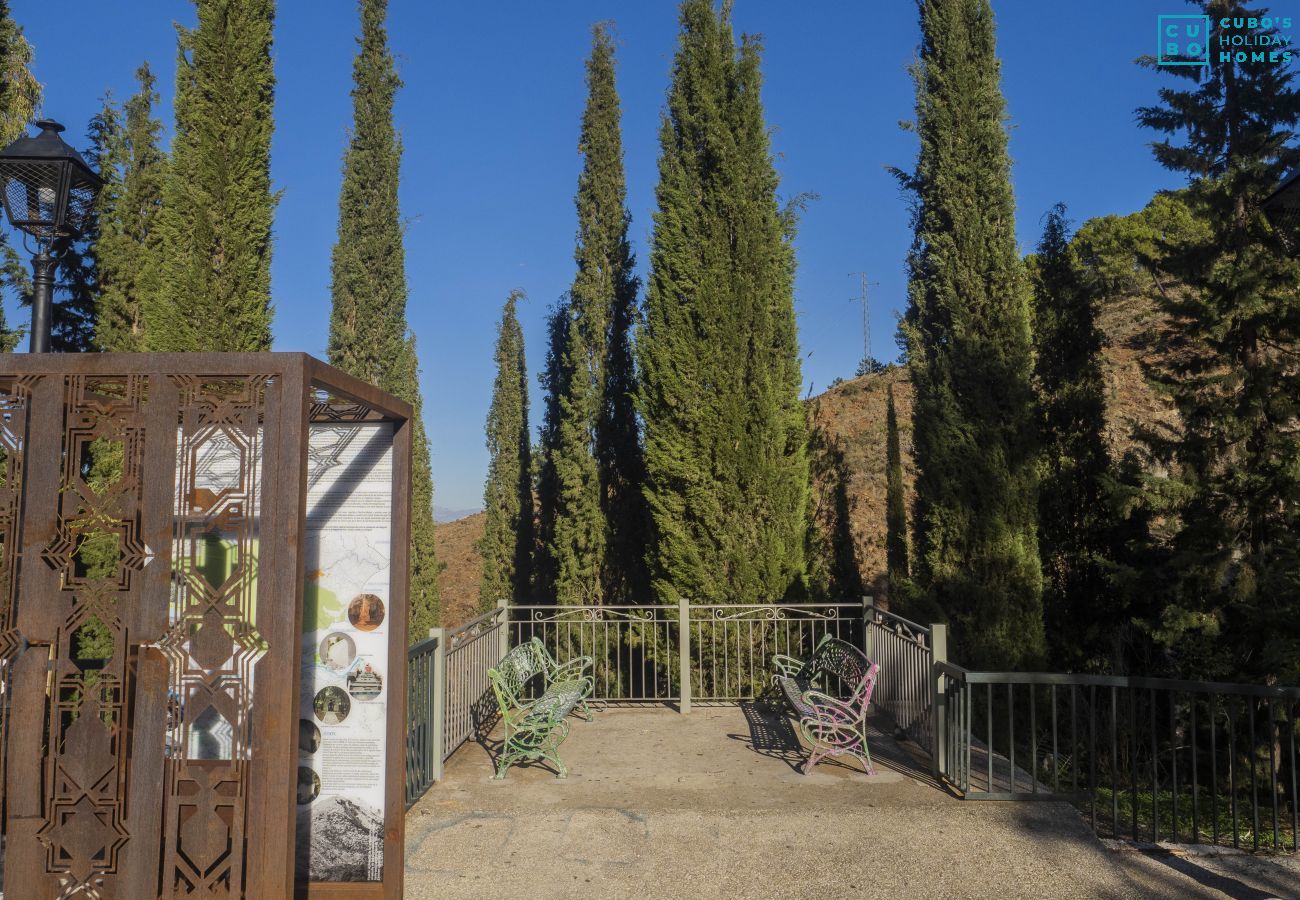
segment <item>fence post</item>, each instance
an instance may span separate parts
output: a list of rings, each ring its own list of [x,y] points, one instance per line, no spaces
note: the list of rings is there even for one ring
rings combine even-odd
[[[862,595],[863,645],[863,650],[869,660],[875,662],[874,646],[874,635],[871,627],[874,617],[874,599],[872,595]]]
[[[945,684],[936,664],[948,662],[947,645],[947,625],[943,623],[930,624],[931,656],[930,682],[934,701],[932,707],[933,726],[932,731],[932,757],[935,777],[940,779],[947,770],[947,722],[946,717],[947,701]]]
[[[678,604],[679,608],[679,685],[680,691],[679,710],[682,715],[690,713],[691,699],[690,633],[690,619],[689,598],[681,597]]]
[[[497,620],[499,624],[498,639],[498,663],[508,653],[510,640],[509,629],[510,625],[509,610],[509,601],[505,598],[499,598],[497,602],[498,613]]]
[[[429,711],[431,735],[430,744],[433,758],[430,770],[432,781],[441,781],[443,776],[443,765],[445,734],[444,730],[445,700],[448,688],[447,679],[446,650],[447,629],[440,627],[430,628],[429,635],[437,640],[433,653],[429,705]]]

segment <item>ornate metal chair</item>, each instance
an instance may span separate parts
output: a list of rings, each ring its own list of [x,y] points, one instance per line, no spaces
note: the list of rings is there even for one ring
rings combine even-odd
[[[505,740],[498,760],[496,778],[501,780],[510,766],[525,759],[544,759],[553,763],[560,778],[567,776],[567,768],[558,755],[558,748],[570,732],[566,716],[580,706],[590,722],[591,713],[586,701],[594,689],[594,677],[585,673],[593,664],[591,657],[581,657],[559,665],[537,637],[510,650],[488,674],[505,726]],[[525,695],[529,684],[540,676],[544,685],[542,696],[529,701]]]
[[[780,653],[772,658],[777,671],[772,677],[772,683],[781,690],[786,700],[799,718],[799,731],[813,748],[801,771],[807,775],[817,763],[826,756],[850,755],[861,760],[868,774],[875,775],[866,738],[866,717],[879,666],[869,661],[861,651],[846,642],[825,636],[806,662]],[[846,700],[829,695],[826,676],[833,676],[851,692]],[[819,690],[813,686],[819,684],[825,689]]]

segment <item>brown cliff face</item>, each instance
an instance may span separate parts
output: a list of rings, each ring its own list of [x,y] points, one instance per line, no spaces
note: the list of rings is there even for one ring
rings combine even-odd
[[[912,525],[915,471],[911,438],[912,388],[905,367],[891,366],[882,372],[845,381],[808,401],[809,422],[813,433],[814,521],[831,549],[836,535],[846,533],[836,508],[847,509],[853,554],[865,593],[880,599],[886,598],[886,431],[887,385],[894,385],[910,529]],[[1099,307],[1098,324],[1105,338],[1102,365],[1107,404],[1105,438],[1114,459],[1136,448],[1132,432],[1135,423],[1167,429],[1177,428],[1177,417],[1168,400],[1160,396],[1145,379],[1142,364],[1153,362],[1167,351],[1169,328],[1149,295],[1135,292],[1106,299]],[[839,473],[845,473],[844,502],[835,502]]]

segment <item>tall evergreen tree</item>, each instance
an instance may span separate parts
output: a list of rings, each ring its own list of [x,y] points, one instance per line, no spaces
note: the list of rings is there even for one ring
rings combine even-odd
[[[792,223],[777,205],[777,181],[761,104],[760,44],[747,36],[736,46],[729,19],[729,3],[716,13],[710,0],[684,0],[680,13],[680,33],[666,113],[662,121],[657,203],[645,321],[636,342],[642,377],[638,397],[645,430],[646,497],[653,522],[647,559],[653,595],[665,603],[683,595],[705,603],[773,601],[804,589],[808,486],[806,419],[798,396],[801,383],[793,299]]]
[[[644,463],[635,405],[636,377],[632,336],[636,318],[639,281],[634,274],[635,260],[628,237],[630,215],[627,211],[620,118],[621,106],[615,85],[613,32],[608,25],[597,25],[593,31],[593,48],[587,73],[589,95],[580,144],[585,161],[577,199],[579,218],[578,274],[572,291],[597,298],[606,305],[606,337],[603,343],[603,378],[595,444],[607,545],[603,569],[604,595],[614,602],[644,600],[645,582],[646,511],[642,491]]]
[[[162,125],[153,112],[158,100],[155,77],[146,61],[136,72],[139,90],[124,103],[122,128],[110,165],[100,165],[106,184],[99,197],[99,235],[95,246],[98,271],[95,340],[99,350],[131,352],[144,348],[143,313],[145,299],[157,293],[161,253],[158,225],[166,158],[160,146]]]
[[[428,442],[423,423],[416,347],[406,319],[407,296],[403,236],[398,196],[402,147],[392,119],[395,96],[401,85],[387,41],[386,26],[387,0],[361,0],[359,51],[354,63],[353,129],[345,160],[339,207],[338,237],[332,256],[332,305],[328,353],[330,363],[407,401],[413,408],[410,592],[410,635],[417,641],[438,621],[438,570],[432,513],[433,489]]]
[[[158,289],[149,297],[145,313],[145,349],[161,351],[258,351],[270,349],[272,311],[270,293],[271,226],[276,198],[271,191],[270,168],[274,79],[271,51],[275,0],[196,0],[198,27],[179,31],[175,109],[175,132],[158,225],[163,245]]]
[[[484,495],[486,516],[485,533],[479,546],[484,566],[480,592],[480,604],[487,609],[501,599],[513,602],[526,596],[530,581],[530,562],[533,546],[533,510],[531,446],[528,424],[527,374],[523,336],[516,315],[516,304],[525,295],[516,289],[507,299],[499,326],[495,355],[497,370],[486,426],[486,442],[490,460]]]
[[[1190,290],[1168,293],[1161,302],[1178,329],[1179,359],[1154,373],[1171,394],[1182,417],[1183,435],[1154,447],[1169,467],[1169,478],[1152,482],[1180,526],[1171,546],[1172,590],[1156,636],[1174,648],[1188,674],[1254,679],[1268,677],[1291,683],[1300,677],[1300,373],[1300,263],[1284,248],[1260,210],[1260,203],[1300,161],[1294,138],[1300,115],[1300,94],[1292,85],[1294,72],[1289,66],[1229,58],[1217,60],[1185,90],[1162,88],[1159,105],[1138,109],[1139,122],[1168,137],[1152,144],[1158,162],[1189,177],[1188,200],[1204,227],[1174,244],[1166,241],[1164,265]],[[1210,45],[1217,48],[1223,19],[1263,18],[1263,11],[1233,0],[1212,0],[1198,5],[1211,19]]]
[[[1044,615],[1053,664],[1073,671],[1105,667],[1114,650],[1112,637],[1118,624],[1106,605],[1111,593],[1108,582],[1114,529],[1106,490],[1112,467],[1103,437],[1105,422],[1105,388],[1101,368],[1102,335],[1096,324],[1096,294],[1071,245],[1064,205],[1058,204],[1048,213],[1042,238],[1030,266],[1034,295],[1036,360],[1035,379],[1039,397],[1042,457],[1039,548],[1044,577]]]
[[[636,581],[645,547],[638,542],[642,511],[639,495],[641,456],[632,396],[635,385],[630,340],[637,286],[629,241],[619,117],[620,107],[615,85],[613,36],[607,23],[593,28],[593,49],[587,64],[588,98],[578,146],[585,159],[576,200],[578,218],[577,273],[570,293],[553,318],[545,381],[550,392],[542,436],[546,488],[541,494],[539,570],[541,592],[563,604],[595,604],[612,595],[625,597]]]
[[[1028,293],[1014,233],[1014,207],[993,16],[987,0],[920,0],[922,43],[914,72],[917,86],[916,129],[921,143],[916,171],[901,178],[915,193],[914,242],[909,257],[909,306],[903,324],[914,390],[913,439],[918,470],[912,566],[921,591],[953,620],[957,655],[964,665],[1013,668],[1040,660],[1044,643],[1036,522],[1035,426],[1030,378],[1032,365]]]
[[[0,0],[0,146],[5,146],[27,132],[27,126],[41,102],[41,86],[31,74],[32,48],[25,38],[21,28],[10,15],[8,0]],[[29,294],[31,279],[27,262],[8,241],[6,234],[0,233],[0,282],[6,291],[20,298]],[[20,339],[20,331],[9,331],[2,309],[0,309],[0,351],[11,351]]]
[[[909,576],[906,501],[904,486],[900,439],[893,386],[891,382],[887,387],[886,444],[886,479],[886,559],[891,602],[903,587],[903,583]]]

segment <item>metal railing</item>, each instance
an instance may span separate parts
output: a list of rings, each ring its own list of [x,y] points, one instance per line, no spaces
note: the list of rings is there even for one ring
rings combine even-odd
[[[731,703],[752,699],[761,694],[771,682],[773,655],[782,654],[805,659],[825,636],[836,637],[862,648],[863,603],[697,605],[679,604],[679,621],[686,623],[688,634],[688,652],[680,655],[688,668],[690,689],[684,702]]]
[[[499,606],[455,629],[431,628],[430,637],[408,648],[407,679],[408,690],[407,709],[406,799],[408,808],[422,796],[432,784],[442,778],[443,763],[461,744],[489,729],[497,714],[486,671],[499,662],[506,649],[505,607]]]
[[[445,684],[434,675],[440,672],[443,644],[442,638],[435,635],[408,648],[407,681],[406,774],[405,780],[407,809],[422,796],[440,775],[441,747],[437,737],[441,730],[434,727],[441,714],[438,692]]]
[[[676,703],[684,713],[692,703],[728,703],[751,699],[761,694],[771,680],[771,656],[781,653],[797,657],[808,654],[825,635],[834,636],[861,646],[863,631],[863,603],[695,605],[684,599],[674,607],[661,605],[574,607],[535,604],[511,606],[510,641],[512,646],[537,638],[562,663],[582,654],[594,659],[595,699],[611,704]]]
[[[875,707],[889,715],[897,727],[924,748],[932,748],[934,737],[932,714],[935,694],[932,670],[935,659],[935,646],[940,645],[939,659],[944,659],[945,634],[943,625],[926,627],[875,607],[866,607],[866,648],[867,657],[880,666],[873,697]]]
[[[509,637],[511,646],[517,646],[536,638],[562,663],[581,655],[593,656],[595,685],[592,699],[630,703],[663,703],[676,699],[679,692],[677,636],[681,626],[676,608],[659,605],[578,607],[534,604],[510,606]]]
[[[938,718],[939,745],[935,760],[937,771],[967,799],[1055,799],[1076,802],[1099,835],[1143,842],[1204,843],[1300,850],[1300,805],[1297,801],[1297,718],[1300,713],[1300,689],[1137,677],[991,672],[972,672],[940,661],[935,666],[936,688],[942,691]]]

